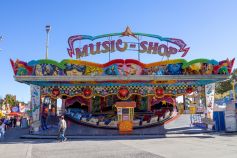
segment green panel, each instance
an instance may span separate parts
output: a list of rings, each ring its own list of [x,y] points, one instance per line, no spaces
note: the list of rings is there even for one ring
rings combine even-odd
[[[100,109],[101,101],[99,96],[94,97],[96,98],[92,98],[92,113],[100,112]]]
[[[140,104],[140,110],[142,110],[146,111],[148,108],[148,97],[141,97]]]

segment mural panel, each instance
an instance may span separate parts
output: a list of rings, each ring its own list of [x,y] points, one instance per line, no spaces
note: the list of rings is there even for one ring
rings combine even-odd
[[[119,75],[123,76],[132,75],[228,75],[231,73],[235,58],[231,60],[228,59],[218,62],[214,60],[202,59],[196,59],[188,62],[183,59],[169,60],[146,64],[136,60],[130,59],[122,60],[124,59],[116,59],[104,64],[101,64],[84,61],[76,60],[64,60],[59,63],[55,61],[49,60],[45,60],[31,61],[28,63],[18,60],[15,61],[11,60],[12,67],[15,75],[18,76],[25,76],[29,75],[36,76],[73,76],[90,75],[94,76],[105,75]]]

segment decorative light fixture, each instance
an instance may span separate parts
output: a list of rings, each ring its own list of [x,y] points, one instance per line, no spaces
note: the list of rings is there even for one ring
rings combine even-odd
[[[128,96],[129,92],[130,91],[126,88],[128,87],[121,87],[118,92],[119,96],[122,98],[126,98]]]
[[[188,87],[186,90],[187,91],[185,92],[189,94],[193,92],[193,88],[192,87]]]
[[[163,96],[164,94],[164,89],[162,88],[157,88],[155,91],[156,95],[159,96]]]

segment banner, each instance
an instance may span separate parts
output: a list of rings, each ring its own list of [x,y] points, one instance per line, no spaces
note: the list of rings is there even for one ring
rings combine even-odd
[[[32,121],[33,123],[37,121],[39,121],[40,117],[39,118],[40,110],[40,102],[41,104],[40,97],[40,87],[35,85],[31,85],[30,87],[31,93],[31,100],[32,116]]]
[[[215,87],[215,83],[210,83],[212,84],[205,85],[205,91],[206,99],[207,115],[208,118],[213,119],[213,113],[214,101]]]

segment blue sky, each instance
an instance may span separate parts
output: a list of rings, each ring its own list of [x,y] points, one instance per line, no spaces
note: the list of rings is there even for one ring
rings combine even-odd
[[[67,51],[68,46],[67,42],[68,36],[79,34],[97,35],[106,33],[121,32],[129,25],[134,32],[150,33],[160,35],[166,37],[174,37],[183,39],[191,48],[185,59],[190,60],[197,58],[204,58],[220,60],[237,57],[237,0],[231,0],[164,0],[93,0],[34,0],[0,0],[0,34],[5,38],[0,43],[0,48],[3,49],[0,53],[1,66],[0,89],[0,97],[8,93],[17,95],[17,99],[24,101],[29,101],[30,97],[30,91],[29,86],[15,82],[13,78],[13,72],[10,65],[9,58],[27,61],[41,59],[45,57],[45,25],[51,24],[52,29],[50,33],[49,54],[49,58],[59,61],[63,59],[69,58]],[[108,55],[105,54],[97,56],[84,58],[86,60],[98,62],[102,63],[108,61]],[[141,55],[141,61],[146,62],[152,62],[161,60],[160,56]],[[128,53],[122,55],[125,58],[136,58],[136,54]],[[116,53],[111,56],[112,59],[121,58],[121,54]],[[179,54],[172,58],[180,58]]]

